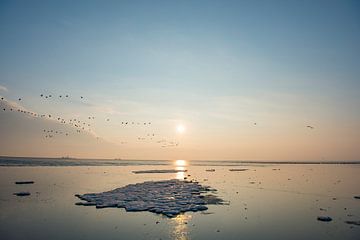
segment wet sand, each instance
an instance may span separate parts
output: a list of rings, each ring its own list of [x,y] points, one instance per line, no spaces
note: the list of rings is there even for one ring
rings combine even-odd
[[[194,165],[177,166],[175,161],[173,166],[166,165],[152,166],[145,165],[133,166],[67,166],[49,167],[45,166],[19,167],[0,167],[0,239],[212,239],[357,239],[360,234],[360,226],[345,222],[360,221],[360,200],[353,197],[360,195],[360,165],[288,164],[248,164],[229,166],[225,164]],[[217,195],[231,204],[227,205],[209,205],[205,212],[188,212],[172,218],[149,212],[128,212],[120,208],[97,209],[93,207],[76,206],[77,199],[74,195],[78,193],[101,192],[107,191],[130,184],[154,180],[185,179],[193,179],[218,190]],[[135,174],[131,171],[160,169],[165,170],[171,168],[179,170],[187,170],[187,172],[167,173]],[[329,216],[333,221],[323,222],[316,220],[320,216]],[[32,195],[20,197],[12,194],[18,192],[28,192]],[[34,181],[34,184],[15,184],[16,181]],[[228,171],[234,168],[246,168],[248,171]],[[216,171],[205,171],[210,168]]]

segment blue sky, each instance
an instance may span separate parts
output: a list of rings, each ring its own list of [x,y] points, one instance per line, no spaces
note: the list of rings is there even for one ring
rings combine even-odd
[[[214,131],[218,130],[224,144],[219,151],[219,157],[231,144],[234,132],[241,134],[250,129],[243,129],[243,123],[256,121],[269,122],[281,121],[290,128],[286,130],[295,139],[298,122],[322,124],[328,127],[327,133],[334,136],[339,133],[330,129],[336,124],[359,127],[355,124],[360,120],[360,79],[360,4],[356,1],[75,1],[0,1],[0,85],[9,89],[0,93],[8,99],[17,99],[18,95],[26,99],[23,103],[26,107],[43,112],[53,110],[53,105],[39,104],[38,95],[45,92],[85,95],[93,108],[89,109],[75,101],[65,106],[58,106],[68,118],[74,112],[85,115],[95,109],[105,116],[121,119],[125,116],[131,116],[136,119],[152,119],[160,124],[164,135],[171,135],[171,123],[182,122],[192,129],[187,135],[189,145],[205,150],[216,143],[201,145],[205,141],[201,136],[220,138]],[[119,141],[112,134],[100,123],[97,132],[113,142]],[[268,134],[275,139],[276,125],[269,124]],[[235,154],[230,158],[242,158],[241,153]],[[357,134],[350,142],[359,139]],[[305,158],[319,158],[314,155]],[[354,156],[360,155],[357,151]]]

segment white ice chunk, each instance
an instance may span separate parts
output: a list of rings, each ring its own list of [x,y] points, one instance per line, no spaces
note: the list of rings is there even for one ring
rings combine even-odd
[[[215,191],[208,187],[200,185],[198,182],[184,181],[173,179],[174,180],[150,181],[135,184],[131,184],[124,187],[115,189],[111,191],[99,193],[90,193],[81,195],[77,194],[75,196],[84,201],[76,203],[76,205],[90,206],[94,205],[98,208],[106,208],[110,207],[125,208],[126,211],[148,211],[163,214],[169,217],[174,217],[182,212],[191,211],[203,211],[209,209],[204,205],[209,204],[223,204],[222,200],[214,195],[200,195],[207,191]]]

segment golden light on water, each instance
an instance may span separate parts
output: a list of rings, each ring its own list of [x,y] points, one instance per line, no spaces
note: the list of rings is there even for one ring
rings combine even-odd
[[[176,160],[175,163],[176,166],[186,166],[187,164],[186,160]]]
[[[180,180],[184,180],[185,176],[185,172],[181,171],[183,172],[177,172],[176,175],[176,179]],[[185,168],[183,167],[177,167],[176,170],[185,170]]]
[[[186,160],[176,160],[175,163],[175,169],[178,170],[182,170],[182,172],[177,172],[176,175],[176,179],[183,180],[184,180],[185,176],[185,172],[187,164]]]
[[[192,216],[190,215],[184,214],[180,214],[173,218],[172,219],[174,226],[174,228],[172,234],[173,239],[180,240],[185,240],[190,239],[189,236],[188,222],[190,221]]]

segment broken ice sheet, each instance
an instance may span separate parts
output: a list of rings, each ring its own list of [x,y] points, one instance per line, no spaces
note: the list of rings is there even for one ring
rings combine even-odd
[[[199,184],[198,182],[177,180],[176,178],[171,180],[157,181],[150,181],[129,185],[109,191],[100,193],[90,193],[81,195],[77,194],[75,196],[86,202],[79,202],[75,204],[77,205],[92,206],[93,204],[97,208],[103,208],[112,207],[125,208],[126,211],[148,211],[160,214],[164,214],[168,217],[174,217],[179,214],[185,212],[192,211],[194,212],[207,210],[207,204],[224,204],[224,201],[213,194],[203,194],[207,192],[215,192],[216,190]]]

